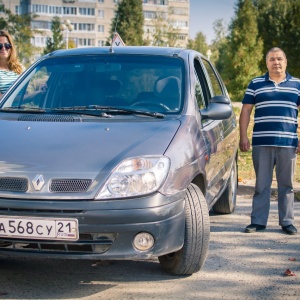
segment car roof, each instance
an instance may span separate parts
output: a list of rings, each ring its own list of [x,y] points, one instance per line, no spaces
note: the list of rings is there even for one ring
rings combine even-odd
[[[83,55],[111,54],[118,54],[141,55],[154,55],[171,56],[169,57],[182,55],[183,52],[192,51],[190,50],[181,48],[169,47],[164,47],[142,46],[130,46],[116,47],[112,47],[106,46],[108,47],[97,47],[77,48],[65,50],[57,50],[49,54],[50,57],[57,56]]]

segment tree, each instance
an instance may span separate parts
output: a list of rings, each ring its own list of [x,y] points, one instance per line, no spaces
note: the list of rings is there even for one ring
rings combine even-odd
[[[226,40],[226,32],[227,30],[225,26],[226,26],[223,20],[222,19],[218,19],[213,24],[216,37],[212,44],[210,45],[209,45],[206,40],[206,36],[201,32],[197,32],[195,40],[191,39],[188,41],[187,48],[189,48],[197,51],[205,55],[207,55],[208,51],[210,50],[211,52],[210,59],[213,63],[217,64],[219,59],[219,52],[223,50],[222,49],[223,45]]]
[[[124,0],[119,2],[117,8],[116,15],[113,19],[110,31],[110,36],[112,37],[115,31],[118,32],[125,44],[129,46],[130,45],[135,46],[144,45],[143,38],[143,27],[144,21],[142,5],[142,0]],[[111,44],[111,40],[109,40],[107,44]]]
[[[212,52],[211,61],[214,62],[218,70],[222,76],[223,78],[223,72],[225,63],[223,60],[226,55],[227,47],[228,40],[226,36],[228,31],[226,27],[227,26],[224,21],[223,19],[218,19],[213,23],[213,27],[215,34],[216,37],[210,47]]]
[[[55,16],[52,20],[51,28],[52,34],[52,39],[51,37],[47,37],[46,44],[43,54],[46,54],[59,49],[63,49],[64,47],[63,38],[63,34],[61,28],[61,22],[59,17]]]
[[[236,101],[241,101],[245,91],[250,81],[254,77],[261,75],[261,71],[259,65],[259,63],[263,55],[263,42],[258,33],[257,17],[258,15],[257,11],[251,0],[238,0],[235,7],[236,15],[230,26],[230,32],[226,53],[223,53],[224,70],[223,74],[225,83],[233,100]]]
[[[222,19],[218,19],[213,23],[213,27],[215,34],[216,38],[215,39],[213,42],[213,43],[217,43],[224,40],[226,38],[227,32],[227,26],[224,20]]]
[[[190,39],[188,42],[188,43],[187,47],[194,50],[199,52],[205,55],[206,55],[207,51],[208,51],[209,47],[206,41],[206,36],[201,32],[197,32],[196,36],[194,40]]]
[[[289,62],[288,67],[288,71],[295,76],[300,77],[300,62],[299,58],[300,44],[300,4],[299,0],[254,0],[254,4],[258,12],[258,22],[259,36],[264,40],[264,53],[266,54],[269,49],[273,47],[280,47],[286,54]],[[261,68],[266,69],[265,54],[260,63]]]
[[[173,20],[169,19],[166,18],[167,14],[163,12],[157,10],[156,14],[156,18],[152,21],[152,25],[153,29],[151,33],[151,39],[150,37],[146,40],[154,46],[163,46],[176,47],[178,32],[179,34],[179,30],[173,26]]]
[[[39,49],[31,44],[31,38],[33,38],[33,31],[31,28],[31,22],[37,17],[36,15],[28,14],[19,15],[13,14],[10,10],[5,8],[4,5],[0,5],[0,12],[4,12],[4,16],[0,18],[0,27],[6,30],[13,36],[16,47],[17,52],[20,60],[23,64],[30,64],[30,60],[33,56]]]

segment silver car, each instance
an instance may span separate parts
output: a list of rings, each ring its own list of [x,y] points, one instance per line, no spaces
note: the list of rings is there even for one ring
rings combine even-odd
[[[149,47],[103,47],[56,51],[41,58],[28,69],[5,94],[0,103],[0,255],[35,256],[51,258],[92,259],[143,259],[158,258],[164,271],[173,274],[191,274],[200,270],[207,256],[210,232],[209,211],[217,213],[233,213],[236,203],[237,177],[237,123],[227,91],[218,73],[209,60],[199,53],[188,49]]]

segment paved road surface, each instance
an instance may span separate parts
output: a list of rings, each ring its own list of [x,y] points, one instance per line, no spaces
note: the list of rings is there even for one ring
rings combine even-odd
[[[276,201],[272,201],[269,223],[266,231],[253,234],[244,234],[244,228],[248,225],[251,202],[252,187],[243,186],[239,190],[238,205],[234,214],[221,216],[211,215],[211,238],[209,255],[202,271],[191,276],[185,277],[176,277],[163,273],[157,261],[122,261],[106,262],[57,260],[25,259],[12,259],[0,258],[1,271],[0,276],[0,299],[126,299],[130,300],[137,299],[231,299],[259,299],[286,300],[300,299],[300,236],[291,236],[284,234],[278,226],[277,207]],[[300,230],[300,202],[296,202],[295,208],[296,220],[296,225]],[[289,269],[298,276],[283,276],[285,269]],[[293,258],[297,261],[288,260]]]

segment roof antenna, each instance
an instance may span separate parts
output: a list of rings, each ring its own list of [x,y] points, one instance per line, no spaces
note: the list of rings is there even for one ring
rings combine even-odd
[[[115,25],[115,29],[112,36],[112,39],[110,51],[111,53],[115,52],[113,50],[113,43],[115,34],[117,33],[116,30],[118,22],[118,15],[120,14],[117,14],[117,17]]]

